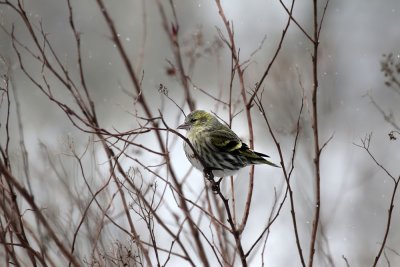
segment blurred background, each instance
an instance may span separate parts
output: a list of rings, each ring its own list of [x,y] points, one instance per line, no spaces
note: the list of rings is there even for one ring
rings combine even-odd
[[[346,266],[345,257],[350,266],[371,266],[383,240],[394,183],[358,144],[372,132],[370,151],[381,165],[397,178],[400,174],[400,140],[390,140],[388,134],[400,124],[400,87],[385,84],[388,80],[381,67],[389,58],[397,65],[400,61],[400,2],[396,0],[377,1],[346,0],[331,0],[328,6],[321,31],[318,72],[319,82],[318,98],[320,144],[333,137],[321,155],[321,214],[315,266]],[[68,221],[73,229],[81,214],[74,207],[69,190],[77,194],[84,184],[79,166],[71,152],[72,146],[80,155],[88,145],[93,154],[84,158],[83,163],[93,186],[100,186],[107,178],[107,158],[91,137],[74,126],[63,111],[36,87],[23,72],[12,44],[10,34],[13,28],[17,40],[28,47],[35,46],[19,14],[3,3],[0,7],[0,34],[1,74],[12,76],[12,90],[10,118],[10,152],[14,175],[24,181],[23,154],[20,141],[23,136],[28,156],[30,181],[35,200],[48,216],[54,215],[55,223],[62,234]],[[312,44],[292,21],[279,53],[262,87],[262,101],[269,119],[282,147],[285,163],[289,165],[304,88],[304,110],[302,114],[298,148],[292,182],[298,226],[303,249],[307,256],[313,218],[314,198],[313,136],[311,126]],[[105,3],[118,31],[118,35],[141,81],[143,94],[155,115],[161,110],[168,125],[174,129],[185,119],[177,106],[165,96],[173,99],[187,114],[189,110],[178,74],[174,72],[175,59],[156,1],[119,0]],[[71,1],[74,21],[81,38],[83,66],[87,84],[95,105],[100,126],[111,132],[122,132],[137,128],[141,122],[134,115],[144,116],[143,110],[135,104],[132,83],[96,1]],[[190,80],[189,86],[196,108],[215,112],[227,122],[229,116],[227,107],[210,97],[206,93],[228,102],[231,70],[231,53],[219,36],[218,31],[228,36],[214,1],[173,1],[179,26],[178,33],[183,63]],[[245,73],[245,86],[250,95],[274,55],[288,16],[278,0],[254,1],[235,1],[221,1],[226,16],[233,26],[236,45],[240,50],[240,61],[248,61]],[[41,26],[57,55],[73,77],[79,78],[76,48],[69,22],[67,1],[62,0],[23,1],[27,16],[39,32]],[[258,165],[255,169],[255,187],[249,222],[242,235],[244,248],[248,249],[266,225],[274,200],[274,190],[280,191],[285,184],[281,170]],[[290,214],[290,206],[287,200],[278,218],[272,227],[264,254],[259,251],[252,257],[251,266],[261,266],[262,258],[266,266],[300,266]],[[392,224],[380,266],[400,266],[400,213],[398,206],[400,200],[396,195]],[[279,155],[258,108],[251,108],[253,120],[255,149],[271,156],[272,161],[279,163]],[[45,74],[54,95],[72,106],[76,105],[66,91],[50,73],[42,73],[41,64],[20,48],[22,60],[28,72],[38,80]],[[232,92],[234,113],[241,112],[233,119],[232,128],[245,142],[249,140],[246,118],[238,80],[234,78]],[[190,166],[183,153],[181,141],[170,134],[170,158],[179,177],[184,177]],[[296,1],[293,16],[310,35],[313,25],[312,1]],[[240,218],[245,204],[248,182],[248,169],[243,169],[234,180],[237,213]],[[183,184],[183,189],[192,200],[205,188],[202,174],[194,169]],[[126,150],[147,166],[161,164],[161,159],[133,147]],[[5,122],[7,114],[7,106],[2,98],[0,140],[3,146],[6,141]],[[79,240],[80,256],[90,255],[90,239],[83,233]],[[154,133],[140,135],[136,141],[157,150]],[[125,235],[109,226],[106,241],[127,240]],[[163,200],[177,214],[180,210],[171,193],[167,192]],[[126,171],[141,167],[134,161],[125,158],[123,165]],[[168,21],[174,21],[173,13],[168,3],[163,3]],[[115,217],[121,210],[116,200],[109,213]],[[166,222],[174,221],[165,208],[160,208]],[[157,180],[153,175],[143,172],[143,180]],[[22,131],[18,124],[16,99],[18,100]],[[171,240],[160,238],[160,244],[168,248]],[[230,189],[227,179],[223,189],[229,199]],[[82,188],[81,201],[91,196]],[[169,264],[186,264],[174,257]],[[320,2],[318,11],[322,14],[325,2]],[[115,192],[111,189],[103,198],[108,199]],[[146,229],[137,217],[138,229]],[[158,181],[159,189],[164,188],[163,181]],[[160,170],[161,175],[168,177],[166,170]],[[160,83],[167,89],[160,93]],[[201,224],[207,229],[208,221]],[[283,1],[290,7],[291,1]]]

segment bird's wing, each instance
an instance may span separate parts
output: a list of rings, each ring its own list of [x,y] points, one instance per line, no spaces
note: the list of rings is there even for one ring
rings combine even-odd
[[[210,136],[212,145],[220,152],[227,152],[233,154],[244,156],[251,164],[267,164],[275,167],[279,167],[279,166],[265,159],[265,157],[269,157],[268,155],[257,152],[250,150],[248,146],[240,140],[240,139],[234,132],[228,128],[210,132]]]
[[[247,144],[243,143],[240,139],[234,132],[228,128],[226,129],[216,130],[210,133],[211,141],[214,147],[219,151],[223,152],[227,152],[235,154],[235,153],[239,153],[248,157],[253,158],[257,158],[259,159],[265,157],[269,157],[268,155],[250,150]]]
[[[246,146],[235,133],[228,128],[226,129],[216,130],[211,132],[210,134],[210,138],[212,145],[220,151],[234,153],[243,147],[244,144]]]

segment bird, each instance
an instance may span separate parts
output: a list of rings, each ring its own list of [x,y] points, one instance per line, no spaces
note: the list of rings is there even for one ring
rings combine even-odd
[[[222,123],[212,114],[203,110],[196,110],[187,115],[183,123],[176,128],[186,130],[186,137],[196,152],[196,154],[186,140],[183,144],[184,151],[189,162],[197,169],[204,172],[207,170],[211,171],[214,177],[224,177],[233,175],[242,168],[250,165],[261,164],[266,164],[275,167],[280,167],[266,159],[268,155],[251,150],[228,126]]]

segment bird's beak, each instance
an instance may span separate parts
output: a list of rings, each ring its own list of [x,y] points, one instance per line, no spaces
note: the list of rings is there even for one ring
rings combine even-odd
[[[176,128],[178,129],[182,129],[187,130],[189,129],[189,125],[186,123],[184,123],[180,125]]]

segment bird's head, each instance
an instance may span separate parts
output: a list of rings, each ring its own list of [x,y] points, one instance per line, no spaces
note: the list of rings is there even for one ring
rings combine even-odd
[[[205,111],[201,110],[198,110],[191,112],[185,119],[184,123],[179,126],[178,125],[178,129],[183,129],[188,130],[195,129],[200,127],[205,128],[209,127],[215,124],[215,123],[219,123],[217,119],[211,114]]]

